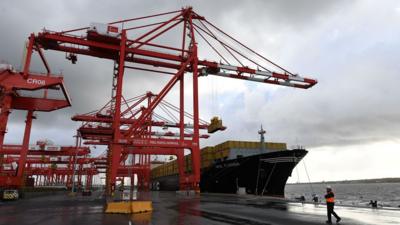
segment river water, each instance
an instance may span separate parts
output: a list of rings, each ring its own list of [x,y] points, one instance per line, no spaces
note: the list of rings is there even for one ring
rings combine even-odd
[[[329,184],[333,189],[337,204],[342,205],[351,205],[363,207],[367,207],[370,200],[374,200],[378,201],[378,207],[391,208],[396,208],[400,210],[400,183],[354,183],[348,184],[339,183],[335,184]],[[323,196],[324,196],[327,184],[287,184],[285,190],[285,197],[293,201],[296,197],[305,196],[306,201],[312,201],[312,194],[317,194],[320,201],[324,202]]]

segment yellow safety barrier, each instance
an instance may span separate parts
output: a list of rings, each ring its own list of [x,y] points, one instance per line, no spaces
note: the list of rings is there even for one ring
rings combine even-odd
[[[125,201],[121,202],[111,202],[107,203],[106,213],[120,213],[124,214],[139,213],[152,211],[152,202],[150,201]]]
[[[149,212],[140,213],[132,214],[131,217],[131,221],[135,223],[133,224],[148,224],[151,220],[152,213],[151,211]]]
[[[132,213],[136,213],[147,212],[152,211],[152,202],[150,201],[132,201],[132,203],[131,207]]]

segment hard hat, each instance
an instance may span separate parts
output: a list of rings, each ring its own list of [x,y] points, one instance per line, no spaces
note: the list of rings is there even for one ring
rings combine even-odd
[[[329,185],[325,187],[327,188],[326,189],[332,190],[330,189],[332,189],[330,185]]]

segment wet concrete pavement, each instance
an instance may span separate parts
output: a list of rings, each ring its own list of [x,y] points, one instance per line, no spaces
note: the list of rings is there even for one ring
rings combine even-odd
[[[260,225],[325,224],[326,216],[326,210],[324,205],[319,205],[295,203],[290,203],[278,199],[250,196],[204,194],[200,196],[190,196],[168,192],[155,192],[139,194],[138,199],[152,199],[154,211],[150,213],[132,215],[104,214],[104,202],[99,191],[89,197],[58,195],[19,200],[15,202],[0,202],[0,225],[13,225],[38,224],[36,225],[54,224],[67,225],[122,224],[126,225],[139,224],[165,225],[172,224],[184,225],[189,224],[198,225],[209,224],[213,225],[240,224]],[[343,219],[341,224],[357,225],[366,224],[400,224],[400,210],[389,210],[364,208],[342,207],[338,206],[336,210]]]

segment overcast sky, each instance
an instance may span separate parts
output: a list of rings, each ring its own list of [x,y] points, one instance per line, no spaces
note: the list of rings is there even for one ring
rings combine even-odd
[[[310,151],[304,161],[312,181],[388,177],[399,177],[398,160],[400,156],[400,107],[399,102],[400,40],[400,1],[313,1],[309,0],[285,1],[203,1],[117,1],[82,1],[78,0],[58,1],[19,1],[3,0],[0,6],[0,59],[19,68],[24,44],[31,32],[38,33],[43,27],[56,31],[86,26],[91,22],[106,22],[175,10],[191,4],[195,11],[261,54],[273,60],[293,72],[318,79],[318,85],[308,90],[302,90],[207,76],[200,81],[200,117],[208,120],[214,115],[220,115],[228,129],[214,135],[208,140],[202,142],[203,146],[217,144],[225,140],[258,140],[258,130],[261,123],[267,131],[267,141],[287,142],[289,146],[302,145]],[[69,119],[75,113],[83,113],[98,108],[109,100],[113,62],[80,56],[76,65],[64,60],[65,54],[57,52],[45,52],[54,71],[63,73],[72,99],[73,107],[49,113],[39,113],[32,130],[32,143],[38,139],[47,138],[58,144],[67,145],[74,143],[72,136],[79,125]],[[126,78],[124,93],[133,97],[147,90],[158,92],[168,77],[157,75],[151,79],[145,74],[136,74]],[[13,111],[6,138],[6,143],[18,143],[22,141],[24,113]],[[290,182],[307,181],[304,166],[302,162],[294,172]],[[39,70],[43,69],[34,62],[33,69]],[[177,95],[172,94],[169,99],[174,102]]]

